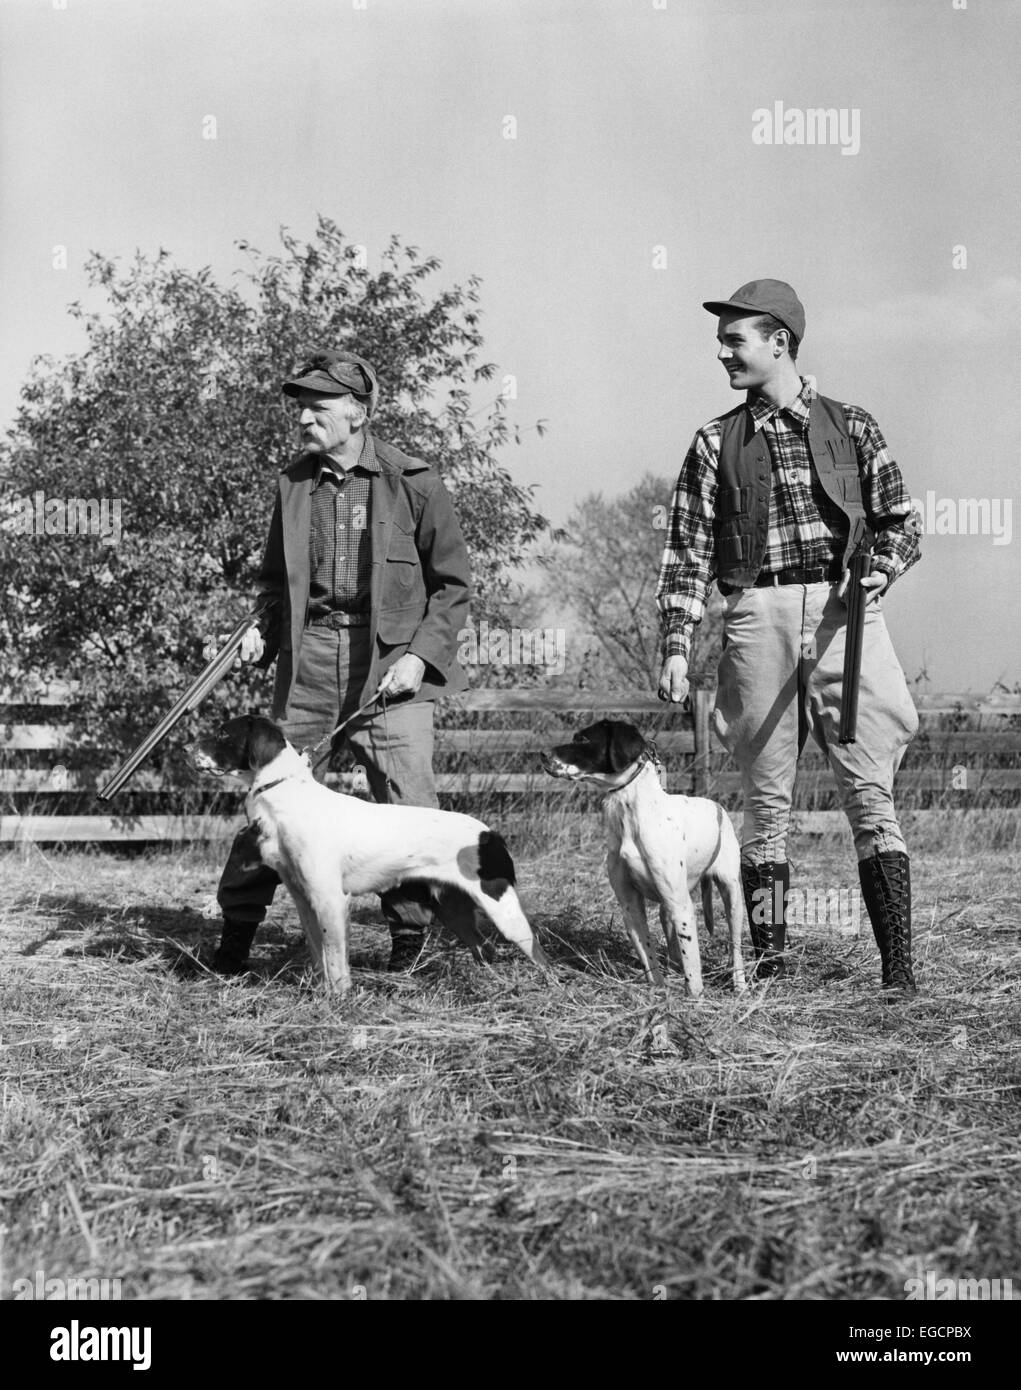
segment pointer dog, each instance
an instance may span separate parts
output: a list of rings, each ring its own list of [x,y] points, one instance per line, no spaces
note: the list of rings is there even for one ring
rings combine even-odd
[[[205,771],[238,775],[250,786],[244,807],[257,835],[260,859],[278,873],[294,900],[313,956],[331,990],[346,992],[350,987],[347,942],[348,903],[351,894],[381,893],[411,879],[458,890],[448,923],[476,954],[484,939],[474,926],[474,913],[465,898],[485,913],[503,937],[517,945],[537,967],[548,969],[548,962],[531,929],[516,894],[514,865],[502,837],[467,815],[433,809],[370,803],[331,791],[314,780],[309,765],[271,720],[250,715],[230,719],[214,737],[199,740],[192,751],[196,764]]]
[[[689,994],[697,999],[703,991],[699,948],[690,891],[700,881],[707,929],[712,932],[711,883],[719,887],[729,924],[734,988],[739,992],[746,988],[740,942],[744,916],[739,847],[731,821],[721,807],[708,799],[666,794],[661,785],[653,750],[630,723],[604,720],[578,731],[571,743],[560,745],[540,758],[545,771],[556,777],[592,783],[604,790],[603,821],[608,851],[607,868],[611,885],[623,911],[625,924],[649,982],[663,985],[663,976],[649,940],[645,899],[658,902],[671,965],[683,971]]]

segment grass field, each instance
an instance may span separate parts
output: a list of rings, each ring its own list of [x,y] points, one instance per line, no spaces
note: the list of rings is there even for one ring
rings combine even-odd
[[[941,823],[913,842],[918,999],[895,1007],[883,1001],[869,923],[856,936],[830,923],[796,930],[795,977],[734,997],[724,976],[724,937],[703,941],[707,999],[693,1007],[676,976],[665,999],[642,984],[605,881],[596,819],[564,815],[517,838],[521,897],[558,968],[560,986],[550,990],[512,948],[502,946],[492,971],[438,941],[414,978],[383,974],[388,938],[373,901],[359,900],[351,948],[356,990],[345,1002],[331,1002],[309,972],[292,905],[282,892],[257,943],[252,977],[224,984],[194,963],[218,925],[200,915],[216,885],[217,857],[210,850],[141,856],[41,853],[0,858],[0,1047],[4,1075],[0,1116],[0,1286],[9,1299],[19,1278],[119,1278],[123,1298],[616,1299],[902,1299],[909,1277],[1011,1279],[1021,1294],[1019,1051],[1018,841],[1010,816],[978,814]],[[794,884],[857,885],[849,840],[800,840]]]

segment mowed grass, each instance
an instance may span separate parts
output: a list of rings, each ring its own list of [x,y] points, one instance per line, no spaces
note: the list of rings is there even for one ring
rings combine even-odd
[[[972,816],[913,840],[919,999],[891,1007],[878,990],[879,960],[866,919],[857,938],[825,923],[796,930],[794,979],[733,996],[726,978],[724,934],[703,940],[706,1001],[693,1007],[676,976],[665,998],[643,985],[605,880],[596,818],[562,815],[517,836],[521,897],[557,966],[560,985],[551,989],[511,947],[502,947],[491,971],[438,941],[414,978],[386,976],[387,933],[372,900],[358,900],[352,937],[355,993],[334,1002],[310,972],[291,903],[282,891],[256,946],[254,976],[225,985],[193,960],[215,941],[217,922],[203,918],[219,869],[209,850],[130,857],[88,853],[5,855],[0,933],[0,1217],[4,1298],[17,1278],[119,1278],[124,1298],[615,1299],[896,1299],[914,1276],[1013,1278],[1021,1291],[1018,1111],[1019,856],[1012,820]],[[795,885],[857,886],[850,842],[803,839],[797,843]]]

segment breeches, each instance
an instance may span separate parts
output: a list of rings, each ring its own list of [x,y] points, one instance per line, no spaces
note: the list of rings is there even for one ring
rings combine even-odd
[[[754,864],[785,860],[798,757],[810,732],[830,762],[843,808],[849,819],[859,860],[886,851],[906,850],[893,805],[893,780],[906,748],[918,727],[918,719],[878,603],[866,608],[856,743],[841,746],[838,737],[847,611],[834,584],[817,584],[740,589],[725,599],[724,644],[714,718],[716,733],[741,770],[744,800],[743,861]]]

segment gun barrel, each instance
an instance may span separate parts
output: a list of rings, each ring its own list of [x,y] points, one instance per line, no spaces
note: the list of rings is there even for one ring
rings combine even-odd
[[[867,595],[860,581],[871,573],[872,567],[871,553],[863,549],[856,552],[850,561],[847,597],[847,611],[841,704],[838,735],[839,743],[844,745],[856,742],[857,717]]]
[[[117,793],[138,767],[167,736],[184,715],[195,710],[231,667],[240,648],[245,635],[256,622],[262,609],[256,609],[239,622],[223,645],[200,674],[168,712],[124,761],[98,793],[100,801],[107,801]]]

